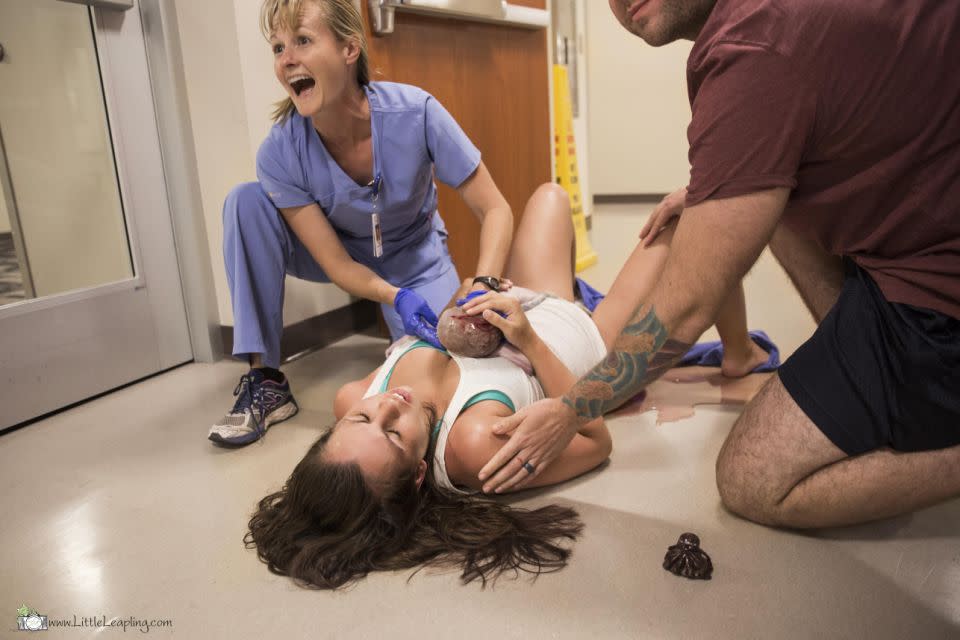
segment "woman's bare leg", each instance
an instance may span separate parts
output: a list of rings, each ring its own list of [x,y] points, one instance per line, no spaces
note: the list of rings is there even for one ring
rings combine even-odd
[[[569,197],[562,187],[553,183],[545,183],[538,188],[528,201],[515,236],[504,275],[518,286],[549,293],[570,301],[574,300],[573,281],[573,264],[571,258],[574,236]]]
[[[741,377],[747,375],[756,367],[768,360],[768,354],[749,337],[745,304],[745,296],[742,281],[734,287],[720,308],[715,323],[724,348],[724,354],[721,366],[721,373],[728,377]]]

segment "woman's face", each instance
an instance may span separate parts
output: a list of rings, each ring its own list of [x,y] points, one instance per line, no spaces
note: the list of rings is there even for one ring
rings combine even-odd
[[[324,449],[323,458],[330,462],[356,462],[369,482],[389,478],[400,470],[417,469],[417,486],[422,482],[427,466],[424,460],[429,443],[434,413],[432,406],[422,403],[409,387],[400,387],[363,399],[355,404],[334,427],[331,435]]]
[[[300,24],[294,31],[281,27],[271,35],[270,42],[274,56],[274,64],[276,77],[287,92],[299,113],[305,117],[312,117],[340,97],[351,82],[356,82],[355,67],[350,63],[355,63],[359,54],[359,47],[353,41],[338,41],[325,22],[320,6],[312,2],[304,2]]]

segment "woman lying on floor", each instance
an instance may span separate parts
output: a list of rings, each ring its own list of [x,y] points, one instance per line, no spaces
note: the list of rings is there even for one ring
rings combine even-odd
[[[672,231],[666,230],[651,247],[636,249],[607,295],[591,315],[575,303],[572,252],[574,234],[566,193],[553,184],[541,187],[529,201],[517,232],[505,276],[517,286],[503,293],[490,292],[464,305],[500,329],[508,341],[528,359],[532,372],[513,357],[468,358],[441,351],[411,337],[397,344],[383,365],[362,380],[349,383],[337,392],[334,410],[337,422],[316,441],[293,471],[282,490],[262,498],[244,539],[275,574],[289,575],[304,586],[335,589],[375,571],[430,566],[460,566],[464,582],[492,580],[505,571],[551,572],[564,567],[570,552],[562,543],[579,535],[582,525],[573,509],[552,505],[532,510],[514,508],[479,494],[478,472],[499,449],[504,439],[490,433],[491,423],[546,396],[559,396],[600,360],[662,271]],[[602,419],[586,424],[558,459],[537,478],[533,486],[555,484],[587,472],[608,458],[613,444]],[[456,332],[462,311],[449,308],[440,319]],[[726,316],[743,325],[742,296]]]

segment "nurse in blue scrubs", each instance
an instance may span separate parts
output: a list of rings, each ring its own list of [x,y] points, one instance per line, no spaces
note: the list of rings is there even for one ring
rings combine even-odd
[[[289,95],[275,113],[275,123],[257,154],[257,182],[240,185],[229,193],[224,206],[224,252],[234,317],[233,355],[248,359],[252,367],[237,385],[235,406],[209,431],[209,439],[220,445],[241,446],[259,439],[270,425],[295,415],[298,409],[285,376],[279,371],[285,274],[317,282],[333,282],[352,295],[379,302],[393,339],[409,333],[436,344],[436,316],[454,296],[496,287],[512,242],[513,213],[481,160],[481,154],[442,105],[428,93],[410,85],[370,81],[365,39],[360,15],[351,0],[265,0],[261,23],[273,51],[276,77]],[[447,231],[437,209],[437,189],[433,177],[456,189],[481,222],[480,249],[476,271],[462,285],[446,246]]]

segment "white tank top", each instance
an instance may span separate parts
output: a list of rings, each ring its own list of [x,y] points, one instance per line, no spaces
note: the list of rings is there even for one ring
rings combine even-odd
[[[433,465],[434,475],[438,484],[445,489],[463,493],[468,492],[454,485],[447,472],[445,462],[445,450],[451,429],[461,412],[476,402],[489,399],[498,400],[515,412],[546,397],[537,377],[528,374],[519,366],[505,357],[470,358],[448,353],[459,366],[460,380],[446,411],[436,426],[434,436],[437,440]],[[532,327],[558,358],[578,378],[585,374],[607,354],[599,332],[589,315],[576,304],[540,294],[530,298],[529,291],[515,287],[514,295],[525,301],[524,308]],[[433,348],[428,344],[407,335],[396,344],[365,393],[364,398],[387,390],[394,367],[405,354],[416,348]]]

